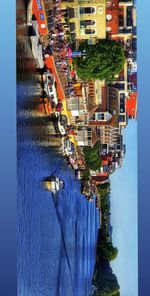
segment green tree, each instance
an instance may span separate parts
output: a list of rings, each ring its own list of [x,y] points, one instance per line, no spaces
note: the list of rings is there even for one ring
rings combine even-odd
[[[115,260],[117,256],[118,252],[118,249],[116,247],[112,247],[114,246],[110,243],[107,243],[104,250],[104,254],[105,258],[109,260],[110,261]]]
[[[120,296],[120,289],[117,278],[113,273],[109,263],[107,262],[106,261],[104,265],[102,262],[98,265],[97,270],[96,274],[95,272],[94,286],[96,287],[95,291],[96,292],[92,294],[95,296]]]
[[[84,147],[84,149],[83,150],[86,163],[88,170],[91,170],[89,169],[96,171],[94,170],[99,170],[101,166],[101,159],[99,153],[99,143],[97,143],[93,148],[89,147]]]
[[[83,180],[86,181],[88,181],[90,177],[90,174],[89,169],[85,169],[87,170],[84,170],[83,176]]]
[[[107,39],[99,42],[95,45],[89,45],[86,43],[82,43],[79,48],[79,50],[83,51],[84,49],[86,52],[86,56],[82,57],[76,58],[75,62],[77,66],[77,72],[79,77],[83,80],[94,80],[98,79],[102,80],[104,79],[108,82],[112,81],[114,79],[115,75],[120,73],[122,70],[124,66],[125,60],[125,54],[124,49],[122,44],[113,40],[107,40]]]

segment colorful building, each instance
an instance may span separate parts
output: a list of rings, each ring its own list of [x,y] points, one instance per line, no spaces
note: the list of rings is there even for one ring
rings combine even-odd
[[[103,171],[107,171],[109,174],[113,173],[116,169],[122,166],[122,162],[125,155],[126,149],[125,143],[124,145],[123,142],[123,136],[120,132],[120,134],[118,134],[118,139],[116,143],[112,145],[112,144],[110,145],[106,144],[101,146],[102,155],[101,155]]]
[[[130,118],[131,118],[135,119],[137,115],[137,92],[134,92],[130,94],[126,101],[126,111],[129,117]]]
[[[107,1],[106,10],[106,25],[107,23],[106,29],[108,37],[112,39],[125,41],[126,40],[130,38],[132,38],[133,34],[137,31],[132,29],[136,27],[136,10],[133,4],[133,1],[128,1],[110,0],[112,1]]]
[[[115,77],[114,81],[109,84],[109,86],[118,90],[119,110],[119,125],[121,129],[127,126],[129,113],[126,109],[126,101],[130,94],[136,90],[137,86],[137,76],[136,71],[137,73],[136,52],[136,9],[134,5],[133,1],[127,1],[111,0],[106,2],[106,26],[107,38],[120,42],[123,44],[126,56],[126,61],[123,69],[121,73]]]
[[[66,1],[62,1],[62,12],[67,14],[64,15],[65,23],[67,18],[70,29],[71,32],[75,33],[75,35],[76,39],[83,40],[88,40],[88,42],[92,44],[93,43],[98,39],[102,39],[106,38],[106,20],[105,22],[106,14],[106,1],[104,0],[100,0],[86,1],[74,0],[68,1],[64,0]]]

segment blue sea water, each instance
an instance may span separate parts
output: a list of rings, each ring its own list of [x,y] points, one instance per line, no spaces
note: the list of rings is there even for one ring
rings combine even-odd
[[[17,169],[18,178],[17,199],[17,235],[18,245],[17,249],[18,281],[18,296],[87,296],[90,294],[96,255],[96,246],[99,223],[98,213],[94,202],[87,202],[84,197],[80,192],[80,182],[75,180],[74,173],[67,165],[58,148],[53,148],[45,144],[47,137],[51,143],[51,136],[47,134],[43,119],[33,114],[32,109],[33,99],[40,97],[40,77],[35,73],[27,38],[24,38],[25,42],[18,46],[18,70],[17,93]],[[42,188],[42,179],[54,173],[65,180],[65,189],[59,193],[56,200],[53,199],[51,194]]]

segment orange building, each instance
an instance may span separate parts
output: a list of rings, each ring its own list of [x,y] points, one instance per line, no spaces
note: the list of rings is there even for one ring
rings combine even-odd
[[[134,22],[133,18],[134,12],[133,5],[132,1],[125,1],[113,0],[109,0],[111,1],[107,1],[106,12],[106,28],[107,36],[112,39],[117,40],[124,41],[128,39],[128,38],[132,38],[132,27]]]
[[[106,31],[108,35],[111,34],[118,34],[119,24],[119,1],[117,0],[114,0],[107,2],[106,9]]]
[[[133,92],[133,94],[132,92],[126,100],[126,111],[129,117],[132,118],[136,118],[137,112],[137,92]]]

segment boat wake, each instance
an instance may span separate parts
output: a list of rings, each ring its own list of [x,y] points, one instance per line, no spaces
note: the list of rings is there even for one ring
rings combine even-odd
[[[65,253],[66,257],[67,263],[69,270],[71,282],[72,292],[73,292],[73,296],[75,295],[74,292],[74,287],[72,274],[71,265],[67,249],[66,240],[65,242],[64,228],[63,223],[60,212],[59,213],[57,201],[58,201],[58,194],[54,196],[53,197],[53,202],[55,207],[56,213],[59,223],[62,236],[62,239]]]

